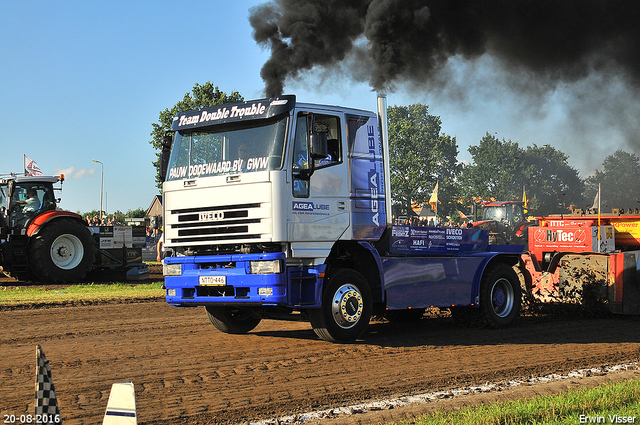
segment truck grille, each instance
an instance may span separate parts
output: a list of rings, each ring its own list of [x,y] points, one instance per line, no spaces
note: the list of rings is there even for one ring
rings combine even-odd
[[[169,212],[168,227],[166,236],[173,245],[190,244],[194,245],[203,244],[220,243],[225,241],[260,240],[263,235],[259,230],[263,221],[261,210],[264,206],[260,203],[249,203],[245,204],[225,205],[182,209],[174,209]]]

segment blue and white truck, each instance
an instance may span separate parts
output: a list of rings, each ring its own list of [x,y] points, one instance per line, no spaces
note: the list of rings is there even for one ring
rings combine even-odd
[[[391,223],[391,197],[385,96],[378,97],[378,113],[335,106],[299,103],[294,94],[219,106],[178,113],[171,127],[173,135],[163,138],[163,209],[164,245],[170,254],[163,260],[167,303],[178,307],[204,306],[212,325],[226,333],[248,333],[263,319],[309,320],[318,337],[332,342],[349,342],[362,337],[373,315],[393,318],[419,316],[429,307],[449,308],[456,321],[496,327],[508,326],[520,315],[521,287],[513,266],[518,263],[521,247],[488,245],[488,232],[482,229],[398,226]]]

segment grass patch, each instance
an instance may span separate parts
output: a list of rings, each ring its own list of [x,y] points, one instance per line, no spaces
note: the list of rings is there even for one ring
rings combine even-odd
[[[594,388],[581,388],[571,390],[567,393],[553,396],[541,396],[529,399],[496,403],[465,408],[452,412],[439,412],[431,415],[427,415],[416,421],[406,421],[395,423],[405,425],[442,425],[467,424],[488,425],[533,424],[546,425],[590,423],[640,423],[640,380],[636,379],[617,383],[601,385]],[[630,417],[636,417],[633,421],[622,419]]]
[[[162,297],[166,294],[162,288],[163,282],[155,282],[148,284],[128,284],[124,283],[104,284],[90,284],[70,285],[66,287],[53,289],[47,289],[39,287],[30,288],[28,287],[4,287],[0,288],[0,306],[28,304],[55,303],[69,301],[88,300],[124,299],[128,298],[133,299]]]

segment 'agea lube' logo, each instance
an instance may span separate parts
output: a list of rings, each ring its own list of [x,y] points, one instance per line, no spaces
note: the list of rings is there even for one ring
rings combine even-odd
[[[377,197],[379,192],[378,175],[375,168],[375,163],[374,167],[369,174],[369,187],[371,198],[371,211],[373,212],[372,221],[376,226],[379,226],[379,205]],[[375,141],[375,130],[373,126],[367,126],[367,136],[369,152],[374,156],[372,163],[375,161],[376,148]]]
[[[329,204],[316,204],[312,202],[303,202],[293,201],[292,207],[293,211],[307,211],[311,212],[320,210],[321,211],[329,211]]]

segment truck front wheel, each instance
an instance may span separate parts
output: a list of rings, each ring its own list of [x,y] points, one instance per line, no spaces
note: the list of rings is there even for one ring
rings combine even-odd
[[[496,328],[502,328],[507,326],[516,320],[519,314],[521,305],[521,291],[519,279],[512,267],[502,263],[498,263],[487,267],[483,276],[480,291],[480,304],[479,309],[475,310],[479,324],[487,327]]]
[[[226,307],[206,306],[206,311],[209,319],[215,328],[222,332],[230,334],[244,334],[254,329],[260,323],[261,319],[252,316],[250,311],[245,309]]]
[[[84,224],[74,220],[64,219],[54,219],[36,234],[30,242],[29,251],[30,268],[39,280],[55,283],[65,283],[81,280],[91,270],[95,259],[96,248],[95,243],[89,231]]]
[[[373,304],[371,291],[364,277],[358,272],[347,269],[336,269],[328,272],[325,281],[321,308],[308,310],[310,322],[315,332],[321,339],[332,342],[349,342],[357,339],[363,334],[368,326],[372,313]]]

